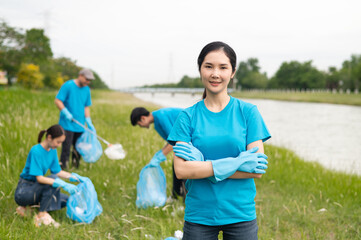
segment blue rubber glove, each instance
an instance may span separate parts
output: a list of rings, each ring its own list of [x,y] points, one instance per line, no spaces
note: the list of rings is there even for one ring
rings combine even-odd
[[[160,163],[166,160],[166,156],[163,154],[162,150],[159,150],[153,157],[150,162],[149,165],[153,167],[156,167],[160,165]]]
[[[80,174],[75,173],[71,173],[71,176],[69,177],[69,181],[74,182],[83,182],[87,180],[89,178],[78,175]]]
[[[77,192],[78,190],[76,186],[72,184],[68,183],[67,183],[59,178],[56,178],[52,186],[52,187],[56,188],[61,187],[70,194],[72,195],[73,194]]]
[[[245,161],[242,163],[238,169],[238,171],[246,172],[250,173],[254,173],[263,174],[267,172],[263,171],[268,168],[267,166],[268,162],[266,159],[268,158],[265,154],[261,153],[255,153],[258,151],[258,147],[256,147],[244,152],[240,153],[244,155],[242,156]]]
[[[176,156],[188,161],[204,161],[204,157],[202,153],[190,143],[189,144],[185,143],[177,143],[173,148],[173,150]]]
[[[227,158],[215,160],[211,160],[214,174],[214,180],[217,182],[221,181],[231,176],[237,171],[249,170],[251,173],[256,171],[260,173],[266,171],[258,169],[256,170],[258,166],[263,169],[265,164],[269,163],[264,159],[268,159],[266,155],[262,153],[256,153],[259,148],[255,147],[245,152],[241,152],[238,157],[234,158]],[[212,179],[210,179],[213,183]]]
[[[90,117],[86,117],[85,120],[85,121],[87,125],[90,130],[95,131],[95,128],[92,122]]]
[[[65,106],[60,112],[62,116],[63,115],[68,121],[72,121],[73,117],[73,116]]]

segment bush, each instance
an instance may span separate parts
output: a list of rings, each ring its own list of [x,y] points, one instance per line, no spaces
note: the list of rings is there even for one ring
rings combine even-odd
[[[41,74],[39,70],[39,66],[32,64],[22,64],[19,71],[17,75],[18,79],[18,83],[22,85],[26,88],[33,89],[37,89],[42,88],[44,87],[43,78],[44,78],[43,74]]]

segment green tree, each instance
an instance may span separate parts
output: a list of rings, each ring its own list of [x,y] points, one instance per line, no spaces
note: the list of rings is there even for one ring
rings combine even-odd
[[[341,78],[344,83],[343,86],[344,89],[349,89],[354,90],[356,89],[361,90],[360,86],[361,84],[361,55],[352,55],[350,60],[347,60],[343,62],[341,70],[340,69],[341,74]]]
[[[238,80],[237,85],[247,89],[254,88],[266,88],[266,87],[268,83],[268,79],[265,73],[260,73],[260,69],[259,62],[257,58],[250,58],[245,62],[240,62],[237,69],[235,76],[237,80]]]
[[[9,26],[4,20],[0,20],[0,68],[7,71],[8,76],[9,80],[17,75],[18,71],[19,71],[20,67],[23,57],[22,49],[24,45],[25,38],[24,34],[22,34],[20,30]]]
[[[28,63],[32,63],[40,65],[52,58],[53,54],[50,45],[50,41],[48,37],[44,35],[44,30],[42,29],[31,29],[26,31],[25,38],[25,42],[24,46],[22,50],[24,54],[24,60]]]
[[[108,89],[108,87],[101,79],[98,74],[94,71],[93,70],[93,75],[94,73],[95,80],[92,81],[90,85],[91,88],[102,89]]]
[[[243,87],[244,85],[247,89],[248,88],[265,89],[267,87],[268,83],[268,79],[265,73],[264,74],[257,72],[251,72],[244,78],[243,79]]]
[[[295,61],[289,62],[284,62],[271,80],[269,86],[273,88],[287,89],[288,88],[308,89],[325,88],[326,85],[325,74],[321,72],[312,66],[312,61],[302,63]]]
[[[26,88],[32,89],[36,89],[43,88],[44,84],[43,83],[43,76],[40,72],[39,70],[39,66],[32,64],[22,64],[19,71],[18,75],[18,83],[22,85]]]
[[[54,67],[56,72],[60,72],[61,74],[64,78],[66,80],[70,79],[75,78],[77,77],[79,72],[81,69],[81,67],[77,66],[76,61],[74,61],[69,58],[63,57],[59,57],[61,58],[57,58],[53,59]]]
[[[193,78],[186,75],[184,76],[183,76],[179,83],[178,82],[177,87],[184,88],[202,88],[203,86],[203,85],[199,77]]]
[[[328,71],[326,75],[326,88],[331,89],[338,89],[340,80],[340,73],[337,69],[336,67],[329,67]]]

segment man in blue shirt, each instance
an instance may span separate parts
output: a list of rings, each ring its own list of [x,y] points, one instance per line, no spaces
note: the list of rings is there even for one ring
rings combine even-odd
[[[60,111],[60,115],[59,124],[65,129],[66,138],[62,145],[61,160],[61,165],[62,169],[66,169],[69,158],[71,145],[73,146],[72,155],[72,163],[77,169],[79,166],[80,156],[75,147],[75,143],[84,131],[83,128],[72,121],[74,119],[83,124],[86,122],[89,129],[95,131],[94,127],[91,120],[90,115],[91,98],[89,85],[91,81],[95,79],[91,70],[87,69],[82,69],[79,73],[78,78],[70,80],[64,83],[60,89],[55,99],[55,104]]]
[[[143,128],[149,128],[150,125],[154,123],[154,127],[158,134],[166,141],[171,130],[179,114],[184,109],[176,108],[164,108],[151,112],[146,109],[142,107],[138,107],[133,109],[130,118],[133,126],[137,125]],[[166,160],[166,155],[173,151],[173,147],[167,142],[165,146],[154,155],[149,164],[152,166],[158,166],[162,162]],[[174,172],[174,165],[173,167],[173,191],[172,193],[174,198],[177,198],[177,196],[181,196],[185,197],[186,193],[184,185],[186,181],[177,179]]]

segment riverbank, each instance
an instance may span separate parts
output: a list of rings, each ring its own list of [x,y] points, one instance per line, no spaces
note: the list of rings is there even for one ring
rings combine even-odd
[[[116,161],[108,159],[103,155],[94,165],[81,162],[80,169],[69,169],[92,179],[104,212],[89,225],[83,225],[72,221],[65,216],[65,209],[51,214],[61,225],[59,229],[47,228],[37,228],[33,225],[32,218],[20,218],[14,214],[16,206],[13,198],[16,185],[31,146],[35,144],[39,130],[58,122],[58,111],[55,107],[53,101],[56,92],[39,92],[20,90],[5,90],[0,93],[0,152],[0,166],[2,178],[0,182],[0,239],[25,239],[29,238],[46,239],[146,239],[145,235],[152,235],[156,240],[172,236],[175,230],[182,230],[183,222],[183,201],[168,202],[164,207],[142,210],[135,208],[136,186],[140,170],[165,143],[153,129],[146,130],[131,126],[129,116],[132,108],[141,105],[147,107],[151,110],[156,109],[156,105],[140,101],[131,95],[108,91],[92,91],[93,105],[91,109],[92,118],[98,134],[112,143],[121,143],[128,153],[125,159]],[[326,170],[317,164],[302,161],[293,152],[266,144],[266,152],[270,161],[268,172],[260,179],[255,180],[257,187],[256,203],[260,239],[358,239],[361,234],[361,216],[360,201],[361,177]],[[172,167],[169,155],[168,160],[162,164],[167,180],[167,195],[171,195]]]
[[[325,103],[336,104],[341,104],[348,105],[361,106],[361,94],[356,94],[352,93],[348,94],[346,93],[342,93],[322,92],[293,92],[281,91],[277,92],[273,91],[237,91],[232,93],[232,96],[239,98],[247,98],[266,99],[286,101],[309,102]]]

